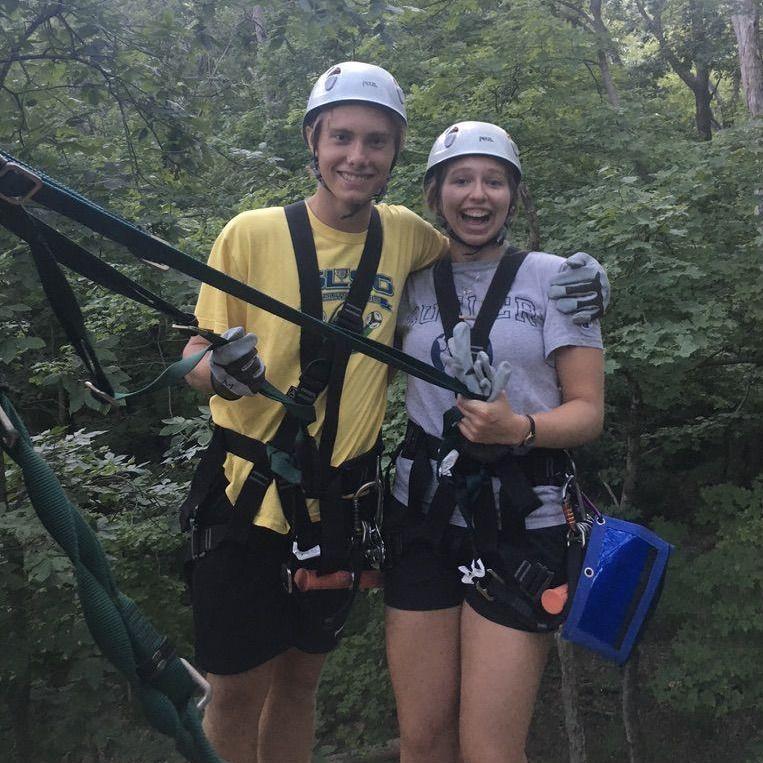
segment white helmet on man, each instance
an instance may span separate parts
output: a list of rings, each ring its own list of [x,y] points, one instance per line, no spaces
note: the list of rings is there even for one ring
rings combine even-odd
[[[470,155],[481,155],[493,157],[509,164],[518,183],[522,175],[518,148],[510,136],[503,128],[490,123],[474,121],[463,121],[450,126],[438,137],[433,145],[428,158],[424,181],[426,185],[436,167],[455,158]]]
[[[306,129],[320,110],[327,106],[354,102],[367,103],[379,106],[390,111],[407,126],[407,119],[403,92],[393,76],[387,71],[379,66],[355,61],[349,61],[332,66],[316,82],[309,97],[303,123],[303,136]]]

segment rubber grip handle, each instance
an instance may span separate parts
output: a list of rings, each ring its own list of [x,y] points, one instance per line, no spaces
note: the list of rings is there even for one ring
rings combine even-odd
[[[550,614],[555,615],[560,614],[563,610],[568,597],[568,584],[565,583],[557,587],[548,589],[544,591],[541,597],[541,604],[544,610]]]
[[[341,570],[334,573],[319,576],[314,570],[299,568],[294,572],[294,585],[302,592],[314,590],[347,589],[352,587],[352,575],[349,571]],[[359,588],[364,589],[381,587],[383,579],[382,573],[375,570],[366,570],[361,573]]]

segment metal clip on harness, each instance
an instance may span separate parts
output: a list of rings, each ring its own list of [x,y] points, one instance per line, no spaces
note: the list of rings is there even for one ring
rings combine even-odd
[[[32,187],[23,194],[11,195],[0,193],[0,199],[12,205],[19,206],[30,200],[41,189],[43,185],[42,179],[37,175],[26,168],[15,162],[10,162],[0,158],[0,179],[12,173],[31,181]]]

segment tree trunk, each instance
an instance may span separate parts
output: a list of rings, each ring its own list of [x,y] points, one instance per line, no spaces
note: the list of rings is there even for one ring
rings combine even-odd
[[[620,99],[612,78],[606,51],[598,50],[598,63],[603,85],[607,94],[610,105],[617,109],[620,105]]]
[[[591,0],[590,5],[593,28],[597,38],[597,48],[598,64],[603,85],[605,89],[609,103],[615,108],[620,107],[620,97],[613,80],[609,64],[609,52],[612,48],[612,41],[603,19],[601,10],[602,0]]]
[[[642,763],[643,759],[641,726],[639,714],[638,667],[638,651],[636,647],[622,674],[622,713],[630,763]],[[642,451],[641,440],[643,415],[641,390],[637,382],[630,378],[631,400],[626,438],[626,469],[619,507],[621,511],[630,504],[638,478]]]
[[[639,652],[638,647],[635,647],[629,660],[624,667],[622,674],[622,709],[626,740],[629,758],[629,763],[642,763],[644,759],[643,740],[639,712],[639,693],[638,672]]]
[[[709,85],[709,67],[698,67],[697,76],[697,80],[695,85],[692,89],[695,97],[695,118],[698,134],[701,140],[708,141],[712,140],[712,123],[713,117],[710,105],[712,97]]]
[[[641,392],[638,385],[633,379],[629,379],[631,390],[631,401],[626,434],[626,459],[625,472],[619,504],[621,510],[629,505],[637,482],[641,453],[641,427],[642,407]]]
[[[731,21],[738,44],[738,53],[742,85],[744,91],[749,112],[754,119],[763,115],[763,65],[759,43],[759,8],[756,0],[736,0],[735,8],[731,15]]]
[[[712,112],[710,108],[711,96],[709,84],[712,62],[700,56],[700,51],[706,38],[706,32],[704,28],[699,5],[690,3],[693,42],[698,46],[698,53],[694,63],[696,74],[692,72],[690,67],[680,58],[669,44],[664,32],[661,15],[663,4],[655,7],[651,17],[642,0],[635,0],[638,9],[644,19],[647,29],[656,39],[663,55],[677,75],[694,92],[695,102],[695,121],[700,139],[708,141],[712,139]]]
[[[529,234],[528,241],[528,246],[531,251],[536,251],[540,250],[540,232],[538,216],[534,201],[528,187],[525,182],[520,182],[518,189],[518,193],[524,209],[528,225],[528,230]]]
[[[577,673],[576,656],[573,645],[563,639],[558,632],[555,637],[558,656],[560,660],[562,684],[561,689],[564,718],[569,750],[569,763],[587,763],[586,745],[584,728],[580,716],[580,706]]]

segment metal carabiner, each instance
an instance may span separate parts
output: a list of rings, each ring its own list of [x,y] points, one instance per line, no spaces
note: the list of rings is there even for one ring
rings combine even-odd
[[[179,658],[181,662],[186,669],[189,675],[202,691],[202,697],[196,704],[197,709],[201,711],[208,705],[212,697],[212,688],[209,682],[184,658]]]
[[[362,498],[369,494],[374,487],[379,487],[379,483],[378,478],[374,480],[370,481],[363,484],[353,493],[342,495],[342,499],[346,500],[350,500],[356,503]]]
[[[19,433],[2,407],[0,405],[0,437],[4,445],[10,449],[15,446],[19,438]]]
[[[32,182],[32,188],[22,195],[12,196],[7,195],[0,192],[0,199],[10,204],[19,206],[30,200],[42,187],[43,183],[40,177],[16,162],[5,162],[0,169],[0,178],[12,172],[23,177]]]

